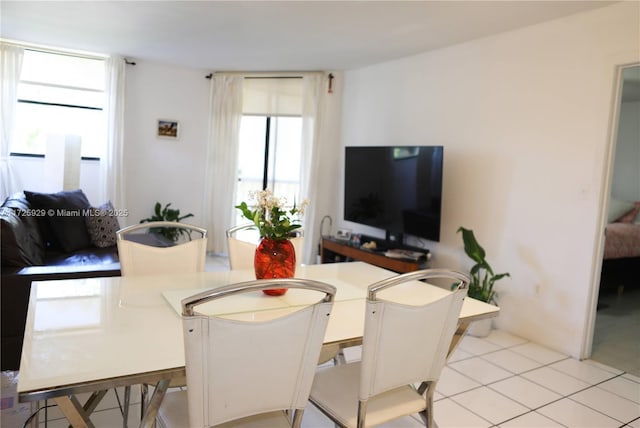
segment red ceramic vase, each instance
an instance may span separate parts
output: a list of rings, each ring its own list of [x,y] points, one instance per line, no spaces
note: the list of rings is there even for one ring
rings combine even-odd
[[[275,240],[263,238],[258,245],[255,252],[254,263],[254,267],[256,279],[289,278],[294,278],[296,262],[295,250],[293,245],[290,240]],[[262,290],[265,294],[273,296],[279,296],[287,293],[287,288],[279,288],[277,289]]]

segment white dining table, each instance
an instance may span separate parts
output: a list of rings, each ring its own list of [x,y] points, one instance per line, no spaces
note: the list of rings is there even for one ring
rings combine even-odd
[[[140,426],[151,426],[170,380],[184,375],[184,355],[180,300],[191,295],[228,284],[256,279],[252,270],[237,270],[154,276],[108,277],[34,282],[31,288],[17,390],[21,402],[53,399],[73,427],[92,427],[90,415],[104,395],[111,388],[145,383],[157,385]],[[343,348],[361,343],[364,327],[364,316],[367,286],[397,273],[361,262],[299,266],[296,270],[296,277],[326,282],[337,287],[334,305],[325,336],[325,346]],[[310,303],[303,290],[290,290],[283,296],[268,296],[262,293],[250,293],[196,307],[198,312],[248,320],[260,319]],[[470,322],[499,315],[498,307],[467,297],[463,303],[458,331],[452,345],[452,350]],[[437,286],[421,286],[417,292],[408,293],[408,305],[418,297],[429,300],[450,292]],[[78,402],[77,393],[93,393],[85,403]]]

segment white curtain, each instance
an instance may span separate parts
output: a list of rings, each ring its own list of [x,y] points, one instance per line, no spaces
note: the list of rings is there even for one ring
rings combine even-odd
[[[20,47],[3,43],[0,43],[0,56],[1,96],[0,114],[1,122],[0,163],[0,202],[8,196],[22,189],[19,179],[11,167],[10,150],[10,144],[12,137],[17,100],[17,89],[19,81],[22,64],[24,49]]]
[[[100,204],[110,200],[115,208],[120,209],[126,208],[125,203],[123,152],[124,148],[125,82],[125,70],[126,66],[124,58],[116,56],[112,56],[105,61],[105,94],[106,143],[100,159],[101,193],[101,199]]]
[[[204,217],[204,227],[209,231],[208,251],[215,253],[227,253],[227,248],[225,231],[232,226],[235,213],[234,199],[237,182],[237,176],[239,133],[242,114],[243,76],[235,75],[214,74],[212,78],[211,93],[211,120],[205,172]]]
[[[303,251],[303,263],[310,264],[315,263],[316,245],[319,239],[319,231],[314,226],[320,217],[318,198],[318,185],[320,154],[320,145],[323,138],[322,113],[324,109],[326,95],[325,90],[327,79],[323,73],[315,73],[313,74],[305,74],[303,78],[303,112],[301,166],[300,189],[300,199],[305,198],[309,199],[310,203],[304,215],[304,223],[305,235]]]

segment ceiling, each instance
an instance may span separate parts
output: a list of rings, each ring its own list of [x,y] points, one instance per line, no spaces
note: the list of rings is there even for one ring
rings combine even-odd
[[[358,68],[450,45],[608,5],[611,1],[300,1],[46,1],[2,1],[0,5],[0,36],[5,39],[101,53],[116,53],[129,58],[208,70],[278,71],[343,70]]]

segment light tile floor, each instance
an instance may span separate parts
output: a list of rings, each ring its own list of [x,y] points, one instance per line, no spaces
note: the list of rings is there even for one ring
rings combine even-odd
[[[621,427],[640,428],[640,377],[592,360],[578,361],[567,356],[503,331],[495,330],[486,338],[466,336],[449,360],[437,385],[435,397],[435,418],[439,428],[488,427],[599,427]],[[109,392],[92,417],[96,427],[114,428],[122,426],[122,418],[115,391]],[[305,413],[303,424],[305,428],[327,428],[335,426],[311,404]],[[383,426],[387,428],[409,428],[423,426],[418,417],[408,416]],[[47,427],[60,428],[69,426],[56,408],[47,409]],[[10,428],[21,427],[27,415],[21,414],[16,418],[9,420],[4,409],[0,426]],[[229,269],[225,258],[207,258],[207,270]],[[130,426],[134,426],[139,417],[139,402],[131,406]],[[360,348],[350,348],[345,351],[348,362],[359,358]],[[132,397],[139,397],[139,393],[134,389]],[[44,421],[44,411],[39,420]]]
[[[436,389],[434,411],[439,428],[460,427],[621,427],[640,428],[640,378],[591,360],[579,361],[500,330],[493,330],[487,338],[465,336],[445,367]],[[92,418],[97,427],[115,428],[122,426],[122,419],[115,393],[111,390]],[[311,404],[305,413],[303,428],[327,428],[335,426]],[[383,425],[387,428],[407,428],[423,426],[418,417],[411,416]],[[48,426],[54,428],[67,427],[56,407],[48,409]],[[350,362],[359,358],[360,348],[346,349],[346,358]],[[139,404],[134,404],[130,420],[133,424],[139,416]],[[134,390],[133,397],[139,396]]]
[[[636,375],[640,377],[640,283],[632,287],[626,286],[621,294],[608,290],[601,290],[599,298],[593,341],[592,354],[592,359]]]

